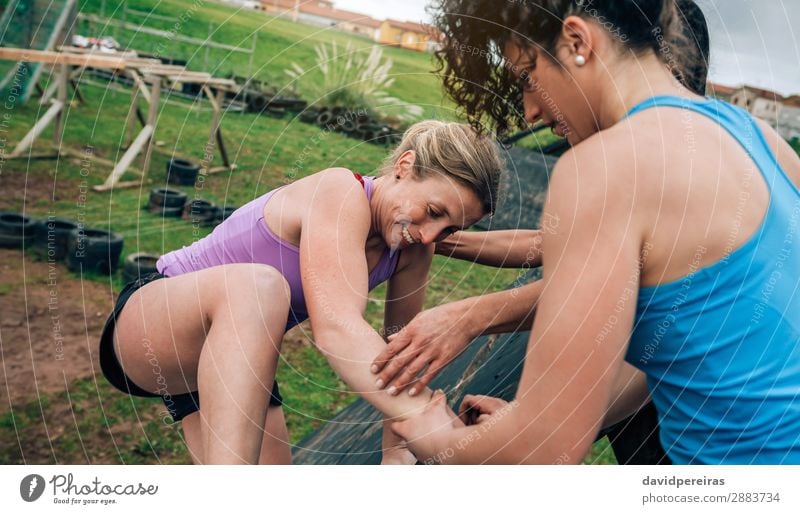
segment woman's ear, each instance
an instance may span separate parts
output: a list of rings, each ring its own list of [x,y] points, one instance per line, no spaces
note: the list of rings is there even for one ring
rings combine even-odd
[[[400,179],[410,175],[408,174],[414,175],[414,167],[416,160],[416,154],[414,150],[408,150],[400,156],[395,164],[394,171],[395,178]]]
[[[563,23],[562,30],[559,43],[557,47],[559,51],[557,57],[566,67],[582,67],[593,57],[595,40],[595,35],[592,24],[580,17],[575,15],[566,17]]]

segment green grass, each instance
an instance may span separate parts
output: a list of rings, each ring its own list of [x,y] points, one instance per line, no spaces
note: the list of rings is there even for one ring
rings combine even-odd
[[[0,414],[0,463],[38,463],[121,462],[130,463],[189,463],[179,428],[163,423],[163,406],[157,401],[129,397],[114,390],[101,376],[71,382],[69,393],[45,395]],[[299,178],[331,166],[344,166],[367,175],[375,172],[388,149],[332,134],[289,118],[281,119],[227,113],[221,121],[229,153],[239,167],[234,172],[215,175],[197,186],[183,188],[191,197],[198,196],[221,204],[240,205],[293,178]],[[48,194],[24,194],[24,200],[5,203],[4,208],[25,211],[34,216],[55,215],[83,221],[88,226],[116,231],[125,236],[124,255],[140,251],[162,254],[205,236],[211,229],[198,228],[178,219],[163,220],[142,210],[150,188],[163,185],[167,156],[155,152],[147,183],[138,188],[99,193],[86,190],[103,182],[110,170],[98,164],[87,165],[76,159],[7,161],[3,173],[25,174],[28,182],[50,183]],[[205,38],[209,22],[217,28],[212,39],[245,46],[252,32],[259,34],[255,76],[287,86],[283,71],[293,60],[306,67],[313,66],[315,44],[326,40],[351,41],[366,49],[371,42],[336,31],[326,31],[251,12],[235,14],[233,9],[208,2],[181,25],[181,34]],[[313,346],[300,344],[287,349],[278,370],[292,443],[302,439],[354,399]],[[117,160],[131,92],[84,84],[85,105],[72,104],[67,112],[63,144],[73,148],[91,148],[94,155]],[[437,257],[434,261],[426,306],[502,289],[519,275],[516,270],[497,270]],[[207,108],[180,100],[161,105],[156,139],[164,151],[201,160],[211,116]],[[430,55],[389,48],[385,52],[394,60],[398,78],[389,94],[426,107],[426,114],[451,115],[432,70]],[[6,141],[19,141],[43,110],[34,102],[13,109]],[[181,16],[191,4],[181,1],[130,0],[130,8],[146,11],[157,5],[158,15]],[[246,69],[246,56],[215,51],[209,53],[217,75]],[[205,53],[183,43],[171,42],[168,47],[170,56],[189,60],[189,69],[202,69]],[[117,35],[122,44],[155,53],[163,43],[152,36],[122,31]],[[382,323],[383,286],[372,292],[365,317],[377,329]],[[603,442],[597,444],[588,462],[614,462]],[[100,13],[100,0],[81,2],[81,12]],[[52,127],[43,134],[36,150],[48,150]],[[168,30],[170,23],[152,20],[147,25]],[[118,276],[111,281],[117,292],[123,284]],[[83,277],[107,283],[108,277]],[[0,296],[12,291],[3,285]]]
[[[792,147],[798,154],[800,157],[800,139],[796,138],[793,138],[789,143]]]
[[[343,46],[350,42],[358,49],[368,51],[374,43],[369,39],[333,29],[299,24],[258,11],[246,10],[238,11],[234,8],[213,2],[206,2],[197,7],[189,0],[128,0],[128,8],[139,11],[149,11],[154,8],[157,14],[181,19],[177,29],[175,23],[129,14],[125,21],[196,38],[208,38],[210,23],[212,27],[211,40],[246,49],[251,49],[253,33],[257,37],[255,57],[252,66],[252,75],[279,88],[295,88],[285,71],[295,62],[312,74],[316,66],[315,45],[333,42]],[[178,41],[171,41],[167,44],[161,39],[139,32],[112,27],[94,26],[95,35],[113,35],[123,46],[154,54],[185,60],[189,69],[209,72],[219,76],[235,73],[243,76],[248,73],[249,55],[228,50],[199,48],[195,45]],[[423,107],[428,117],[434,113],[441,117],[452,116],[452,103],[442,103],[441,85],[433,73],[433,58],[431,54],[390,47],[385,47],[383,56],[393,60],[392,76],[397,79],[388,91],[391,96]],[[80,5],[81,12],[100,15],[102,0],[84,0]],[[106,1],[105,16],[122,21],[122,12],[113,10]],[[79,27],[81,33],[90,33],[88,22]],[[295,86],[302,95],[306,90],[301,83]]]

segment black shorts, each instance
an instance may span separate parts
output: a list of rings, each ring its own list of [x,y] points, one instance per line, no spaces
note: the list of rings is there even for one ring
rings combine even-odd
[[[130,297],[136,290],[153,281],[167,277],[158,273],[151,273],[126,285],[120,294],[113,310],[107,320],[100,338],[99,353],[100,366],[104,376],[115,387],[123,392],[140,397],[161,397],[166,407],[175,422],[179,421],[186,416],[199,410],[200,402],[198,391],[173,395],[152,393],[139,387],[125,375],[114,351],[113,340],[115,322]],[[269,404],[273,406],[282,406],[282,401],[277,382],[274,383]]]

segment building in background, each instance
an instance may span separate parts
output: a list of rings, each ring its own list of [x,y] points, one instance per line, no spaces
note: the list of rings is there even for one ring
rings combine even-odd
[[[381,21],[375,19],[363,14],[335,8],[332,1],[328,0],[261,0],[261,8],[265,11],[283,17],[321,27],[332,27],[349,32],[361,35],[374,41],[378,40]]]
[[[735,87],[726,86],[709,82],[707,86],[707,96],[726,101],[742,108],[754,116],[767,122],[785,139],[789,141],[796,138],[800,140],[800,95],[794,95],[785,98],[781,95],[773,91],[746,85]]]
[[[779,110],[777,130],[782,137],[789,141],[796,139],[800,140],[800,95],[794,95],[784,99],[783,103]]]
[[[773,127],[777,127],[778,119],[778,113],[783,101],[783,97],[777,93],[772,91],[745,85],[740,87],[731,95],[729,102],[746,110],[755,116],[767,122]]]
[[[736,88],[722,85],[711,82],[708,82],[707,87],[706,94],[707,96],[728,102],[730,102],[732,96],[737,90]]]
[[[397,46],[408,49],[419,51],[432,51],[432,45],[435,41],[431,27],[419,23],[411,22],[405,22],[393,20],[386,20],[381,23],[378,42],[382,44]]]

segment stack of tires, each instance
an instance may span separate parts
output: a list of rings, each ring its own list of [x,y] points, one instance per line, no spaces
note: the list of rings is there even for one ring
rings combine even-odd
[[[164,217],[181,217],[187,200],[187,194],[177,189],[165,188],[155,188],[150,191],[147,210],[152,213]]]
[[[25,248],[31,245],[35,237],[39,222],[29,217],[21,214],[8,212],[2,212],[0,215],[0,248],[21,249]]]
[[[158,255],[140,252],[129,255],[125,260],[122,273],[122,278],[125,283],[129,283],[157,272],[156,264],[159,258]]]
[[[183,211],[183,219],[195,225],[207,227],[216,225],[220,216],[220,210],[215,204],[209,201],[201,199],[193,199],[185,204]]]
[[[168,188],[155,188],[150,191],[148,203],[146,207],[148,211],[161,217],[172,217],[181,218],[199,226],[214,226],[226,220],[238,207],[232,206],[218,206],[211,202],[197,198],[189,201],[186,193],[176,189]]]
[[[200,168],[198,165],[184,159],[177,158],[173,158],[166,164],[166,181],[171,184],[193,186],[198,176]]]
[[[37,254],[49,260],[54,260],[58,261],[62,260],[67,256],[69,244],[72,232],[79,228],[78,223],[62,218],[50,218],[41,221],[38,225],[34,241],[34,248]]]
[[[116,271],[123,246],[123,238],[118,234],[102,230],[82,227],[77,223],[66,219],[52,217],[39,221],[23,214],[6,212],[0,214],[0,248],[24,249],[33,244],[33,252],[50,262],[66,260],[69,270],[77,272],[91,272],[109,275]]]
[[[244,104],[246,113],[265,114],[280,118],[290,112],[301,112],[307,107],[308,103],[292,92],[277,88],[261,80],[233,75],[229,77],[242,87],[238,92],[225,92],[228,100]]]
[[[76,228],[70,232],[67,248],[67,265],[70,271],[84,273],[89,272],[110,275],[116,271],[123,248],[123,240],[122,236],[113,232],[89,228]]]
[[[379,122],[362,110],[353,111],[342,107],[328,107],[314,108],[308,107],[297,116],[301,121],[316,125],[324,129],[345,134],[345,135],[371,143],[382,145],[391,145],[399,143],[402,133],[387,124]]]

